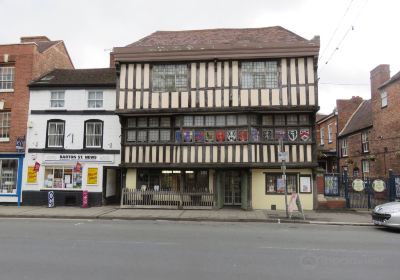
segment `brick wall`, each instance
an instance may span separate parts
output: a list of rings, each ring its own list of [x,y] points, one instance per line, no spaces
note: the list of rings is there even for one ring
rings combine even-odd
[[[0,45],[0,65],[14,65],[15,69],[14,84],[14,92],[0,92],[0,100],[4,100],[4,109],[0,112],[11,111],[11,121],[9,133],[9,141],[5,142],[0,142],[0,152],[16,152],[16,141],[17,137],[24,137],[26,134],[29,103],[29,89],[27,85],[36,77],[57,67],[64,68],[74,68],[70,61],[66,59],[67,55],[64,45],[60,46],[52,47],[42,54],[38,53],[36,44],[11,44],[9,45]],[[4,60],[4,54],[9,54],[9,61],[7,64]]]
[[[345,126],[347,122],[352,115],[356,110],[362,102],[363,100],[362,98],[357,96],[353,96],[351,99],[347,100],[338,100],[336,101],[336,105],[338,116],[338,128],[339,134]]]
[[[397,152],[400,151],[400,116],[398,111],[400,107],[400,81],[398,80],[381,89],[378,89],[382,84],[390,79],[390,70],[388,65],[380,65],[371,71],[371,93],[373,117],[373,125],[374,129],[371,138],[371,150],[377,159],[370,165],[376,176],[387,177],[389,169],[393,169],[395,174],[400,174],[400,158]],[[381,90],[387,91],[388,103],[387,107],[381,108]]]

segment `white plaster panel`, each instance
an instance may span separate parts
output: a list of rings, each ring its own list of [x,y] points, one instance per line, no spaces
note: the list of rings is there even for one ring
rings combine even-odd
[[[191,88],[196,88],[196,73],[197,69],[196,67],[196,63],[191,63]]]
[[[144,89],[148,89],[149,88],[150,80],[149,81],[150,77],[150,68],[149,64],[144,64],[143,74],[144,76],[144,82],[143,80]]]
[[[126,75],[127,69],[126,64],[122,64],[121,66],[120,73],[120,88],[121,90],[125,89],[126,85]]]
[[[217,107],[221,107],[222,105],[222,97],[221,90],[216,90],[215,93],[215,106]]]
[[[238,80],[239,80],[238,62],[239,61],[233,61],[232,64],[232,86],[238,86],[239,84]]]
[[[178,92],[172,92],[171,95],[171,108],[178,108],[179,106],[179,97]]]
[[[143,109],[148,109],[149,107],[149,93],[150,92],[146,91],[144,92],[143,93]]]
[[[213,90],[208,90],[207,93],[207,103],[208,101],[207,107],[214,107],[213,100],[213,95],[214,97]]]
[[[307,75],[308,83],[314,83],[314,70],[313,59],[314,58],[311,57],[307,58],[307,69],[308,73]]]
[[[128,78],[128,89],[133,89],[133,76],[134,68],[134,64],[129,64],[128,69],[128,74],[127,72]]]
[[[258,91],[257,89],[252,89],[251,92],[251,106],[259,106]]]
[[[154,108],[159,108],[159,97],[160,93],[158,92],[152,92],[151,95],[151,107]]]
[[[284,87],[282,89],[282,105],[288,105],[288,96],[287,89],[288,88]]]
[[[214,163],[218,162],[218,148],[217,146],[213,146],[213,161]]]
[[[136,64],[136,87],[137,89],[141,89],[141,79],[142,71],[141,64]]]
[[[127,96],[127,107],[128,109],[132,109],[133,107],[133,93],[132,91],[128,91]]]
[[[167,92],[163,92],[159,94],[161,94],[161,107],[164,108],[169,108],[169,93]]]
[[[293,58],[294,59],[290,59],[290,72],[291,84],[293,84],[293,85],[297,83],[296,78],[296,74],[295,59]]]
[[[309,105],[316,105],[315,102],[315,96],[316,98],[315,93],[314,86],[309,86]]]
[[[281,71],[282,85],[287,85],[287,64],[286,59],[282,59],[281,62]]]
[[[272,104],[273,106],[280,105],[279,94],[279,89],[272,89]]]
[[[199,107],[205,107],[205,93],[202,89],[198,94],[199,94]]]
[[[206,63],[200,63],[199,76],[199,84],[200,88],[204,88],[205,87],[206,69]]]
[[[300,89],[300,105],[306,105],[306,90],[304,86],[301,86]]]
[[[248,156],[249,154],[248,147],[249,146],[245,145],[243,147],[243,162],[248,162]]]
[[[190,105],[188,103],[189,101],[189,97],[188,99],[189,93],[187,92],[181,92],[181,107],[186,108]]]
[[[232,106],[239,106],[239,93],[237,89],[233,89],[232,92]]]
[[[235,145],[235,162],[240,162],[240,145]]]
[[[217,64],[217,79],[216,83],[217,87],[221,87],[222,75],[222,64],[223,63],[219,62]]]
[[[229,66],[229,62],[224,62],[224,87],[228,87],[229,85],[229,73],[230,69]]]
[[[213,62],[209,62],[208,65],[208,87],[215,87],[215,77],[214,64]]]
[[[136,109],[140,109],[141,103],[141,94],[143,94],[139,91],[135,91],[135,107]]]
[[[266,106],[270,105],[269,97],[269,93],[268,90],[264,89],[262,89],[261,92],[261,104],[262,106]]]
[[[224,90],[223,94],[224,98],[223,102],[224,106],[225,107],[229,107],[229,92],[228,90]]]
[[[248,90],[241,90],[240,94],[241,104],[239,105],[244,106],[249,106],[248,101]]]
[[[299,80],[299,84],[305,84],[305,63],[303,58],[299,58],[298,61]]]

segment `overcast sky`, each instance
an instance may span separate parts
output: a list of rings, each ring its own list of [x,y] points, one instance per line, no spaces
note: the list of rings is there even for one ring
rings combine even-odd
[[[400,1],[396,0],[261,0],[227,0],[223,1],[213,0],[172,0],[164,1],[148,0],[144,1],[134,0],[92,1],[74,0],[0,0],[2,13],[1,12],[0,44],[17,43],[21,36],[45,35],[54,40],[64,40],[76,68],[86,68],[107,67],[109,63],[109,52],[114,47],[127,45],[157,30],[181,30],[190,29],[263,27],[279,25],[290,30],[307,39],[317,35],[321,36],[321,45],[319,67],[319,101],[322,113],[329,113],[334,109],[336,99],[347,99],[357,95],[367,99],[370,95],[369,80],[369,71],[379,64],[391,64],[391,76],[400,71],[400,43],[398,14],[400,10]]]

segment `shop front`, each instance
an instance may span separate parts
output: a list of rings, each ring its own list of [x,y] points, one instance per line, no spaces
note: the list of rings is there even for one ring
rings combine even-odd
[[[0,203],[20,203],[21,185],[21,181],[23,164],[24,154],[0,154]]]
[[[82,201],[83,191],[88,191],[89,199],[89,206],[98,206],[102,205],[103,197],[103,170],[107,170],[108,166],[115,168],[115,157],[120,155],[107,154],[29,154],[26,160],[26,166],[24,170],[24,174],[25,182],[22,193],[24,205],[47,205],[48,194],[49,190],[54,192],[55,202],[55,206],[82,206]],[[105,190],[108,191],[106,185]]]

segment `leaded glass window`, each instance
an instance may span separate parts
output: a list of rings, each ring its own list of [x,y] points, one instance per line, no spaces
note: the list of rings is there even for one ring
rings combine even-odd
[[[278,67],[276,61],[260,61],[258,62],[242,62],[241,67],[241,76],[242,88],[248,89],[259,88],[274,88],[278,87]]]
[[[157,92],[180,91],[186,91],[188,87],[188,73],[186,64],[173,64],[169,65],[154,65],[152,71],[152,86],[153,86],[152,90]]]

